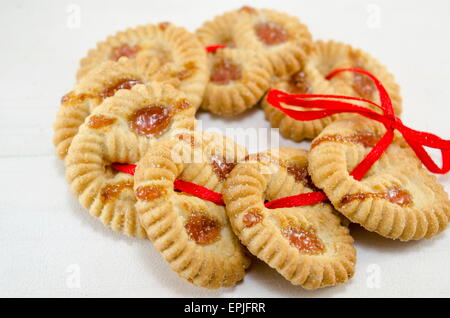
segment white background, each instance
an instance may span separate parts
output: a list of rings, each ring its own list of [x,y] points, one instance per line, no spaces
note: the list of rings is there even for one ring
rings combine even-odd
[[[191,286],[172,272],[148,241],[129,238],[111,231],[81,208],[65,181],[63,163],[55,157],[52,142],[52,125],[61,96],[73,86],[79,59],[85,55],[86,51],[108,35],[126,27],[168,20],[194,31],[204,21],[224,11],[248,4],[291,12],[307,24],[316,38],[344,41],[370,52],[388,66],[401,85],[404,99],[404,121],[414,128],[433,132],[445,138],[450,138],[449,119],[450,82],[449,1],[360,1],[298,1],[181,1],[170,0],[116,1],[2,1],[0,15],[0,204],[0,296],[57,296],[230,297],[307,297],[450,296],[450,231],[445,232],[431,240],[406,243],[390,241],[356,227],[352,228],[358,252],[356,275],[350,282],[342,286],[311,292],[293,286],[263,263],[255,262],[242,283],[231,289],[211,291]],[[200,113],[204,127],[270,127],[257,108],[236,119],[225,120]],[[70,18],[80,8],[80,28],[73,25]],[[450,179],[448,174],[438,178],[450,191]],[[281,144],[291,146],[296,144],[282,139]]]

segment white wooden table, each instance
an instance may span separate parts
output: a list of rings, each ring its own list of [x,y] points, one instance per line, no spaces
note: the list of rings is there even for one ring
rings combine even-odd
[[[79,59],[98,41],[110,34],[130,26],[168,20],[194,30],[204,21],[226,10],[239,7],[245,3],[238,1],[184,1],[180,0],[142,1],[11,1],[3,2],[0,14],[0,86],[0,296],[58,296],[217,297],[305,297],[450,296],[450,230],[430,240],[406,243],[390,241],[356,227],[352,229],[358,251],[356,275],[349,283],[339,287],[309,292],[293,286],[263,263],[255,262],[242,283],[231,289],[210,291],[194,287],[180,279],[168,267],[148,241],[129,238],[113,232],[88,215],[71,194],[64,178],[63,163],[55,157],[52,142],[52,125],[61,96],[73,86]],[[432,132],[450,139],[450,43],[448,38],[450,1],[391,1],[385,0],[299,1],[257,1],[259,7],[279,8],[300,17],[307,24],[316,38],[345,41],[369,51],[389,67],[401,85],[404,99],[404,121],[416,129]],[[198,116],[203,122],[203,127],[269,127],[260,110],[253,110],[236,119],[223,120],[203,113]],[[281,139],[281,145],[308,147],[308,143],[297,144]],[[450,175],[438,177],[450,191]]]

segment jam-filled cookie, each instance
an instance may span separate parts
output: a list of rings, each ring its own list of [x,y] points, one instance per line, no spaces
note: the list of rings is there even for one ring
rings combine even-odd
[[[288,75],[276,78],[270,87],[292,94],[323,94],[352,96],[371,100],[376,103],[380,102],[376,88],[371,79],[364,74],[349,72],[343,72],[329,79],[325,78],[334,70],[344,68],[361,68],[370,72],[380,79],[390,95],[396,115],[401,112],[401,99],[398,85],[394,81],[393,75],[389,73],[385,67],[369,55],[346,44],[333,41],[319,41],[315,42],[310,54],[301,61],[301,67]],[[314,138],[329,124],[336,119],[348,117],[348,114],[339,114],[311,121],[298,121],[285,114],[268,103],[265,96],[261,104],[265,112],[266,117],[273,127],[279,128],[282,135],[287,138],[297,141]],[[376,111],[380,109],[370,105],[362,104]]]
[[[144,63],[139,63],[135,60],[122,59],[118,62],[107,61],[97,68],[81,79],[71,91],[62,98],[60,107],[57,113],[54,125],[54,134],[53,141],[56,147],[57,154],[62,160],[66,156],[69,146],[79,127],[94,109],[102,103],[106,98],[114,96],[117,91],[124,89],[131,89],[134,85],[141,84],[147,84],[154,80],[158,80],[157,70],[159,65],[156,59],[151,58]],[[176,80],[172,80],[171,84],[175,84]]]
[[[140,60],[146,60],[152,57],[157,58],[161,66],[170,66],[167,68],[162,68],[169,71],[167,75],[173,76],[180,80],[179,89],[187,94],[192,104],[196,107],[200,105],[203,94],[208,78],[205,49],[198,40],[195,35],[182,28],[166,22],[155,25],[151,24],[128,29],[117,33],[113,36],[108,37],[105,41],[98,43],[96,48],[89,51],[87,56],[81,60],[80,67],[77,76],[78,80],[83,77],[103,62],[108,60],[117,61],[123,57]]]
[[[140,161],[136,170],[134,190],[138,201],[136,205],[140,220],[154,246],[178,275],[195,285],[208,288],[232,287],[242,279],[250,262],[230,226],[224,207],[190,194],[174,191],[174,181],[179,180],[194,183],[219,193],[223,192],[223,182],[237,161],[245,158],[246,150],[227,138],[214,134],[197,132],[193,133],[182,133],[169,140],[158,142]]]
[[[240,9],[226,13],[217,17],[212,21],[206,22],[196,33],[200,40],[205,46],[220,45],[224,45],[230,48],[239,49],[243,49],[262,52],[268,59],[271,62],[272,70],[276,75],[284,75],[297,69],[300,67],[300,62],[310,50],[311,46],[312,37],[308,30],[308,28],[295,17],[277,11],[265,9],[257,9],[245,6]]]
[[[402,111],[402,99],[400,93],[400,87],[396,82],[393,75],[388,70],[385,66],[381,64],[378,60],[362,50],[347,45],[347,65],[351,68],[357,68],[365,70],[369,72],[379,79],[390,96],[394,110],[397,115],[400,115]],[[352,96],[374,101],[373,102],[380,104],[379,94],[373,81],[367,76],[361,73],[347,72],[339,75],[352,90]]]
[[[156,140],[167,138],[181,129],[193,129],[195,122],[194,115],[195,109],[181,92],[175,90],[172,86],[159,84],[155,82],[146,86],[139,84],[128,90],[120,90],[113,97],[105,99],[102,105],[95,108],[91,114],[80,127],[78,132],[73,139],[65,160],[66,170],[66,177],[79,201],[91,214],[116,231],[132,236],[145,237],[145,232],[139,223],[134,205],[136,200],[133,190],[133,176],[112,169],[112,163],[136,163]]]
[[[353,276],[356,259],[356,254],[348,228],[342,224],[341,220],[330,204],[326,203],[297,207],[270,209],[265,207],[265,202],[299,194],[316,191],[308,175],[307,151],[298,149],[280,148],[248,157],[248,162],[239,163],[231,172],[225,183],[224,198],[227,212],[234,231],[249,251],[275,269],[294,285],[299,285],[307,289],[315,289],[344,283]]]
[[[216,114],[225,115],[236,115],[252,107],[257,104],[269,87],[270,79],[271,75],[269,62],[260,53],[250,51],[225,48],[209,54],[210,80],[206,87],[205,93],[202,104],[202,108]]]
[[[436,178],[425,169],[413,151],[407,144],[402,137],[396,135],[392,143],[360,181],[353,178],[350,173],[363,159],[385,132],[385,127],[378,123],[360,116],[354,116],[350,118],[338,120],[327,126],[317,138],[313,140],[309,157],[309,169],[314,183],[325,192],[336,209],[354,223],[358,223],[368,230],[375,232],[385,237],[405,241],[432,237],[445,229],[450,218],[450,202],[447,195],[442,186],[436,182]]]

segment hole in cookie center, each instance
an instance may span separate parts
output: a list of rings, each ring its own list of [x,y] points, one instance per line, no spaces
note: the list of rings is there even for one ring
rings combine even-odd
[[[138,110],[131,116],[129,120],[131,128],[136,134],[144,136],[159,136],[165,132],[169,125],[171,121],[171,114],[170,110],[166,107],[162,105],[153,105],[148,107],[142,108]]]
[[[210,80],[215,83],[219,85],[226,85],[233,81],[241,79],[242,76],[241,67],[228,59],[222,59],[214,64],[211,73]]]
[[[257,35],[261,42],[262,42],[266,45],[271,46],[277,45],[286,42],[288,39],[288,33],[283,26],[273,21],[265,22],[260,23],[255,26],[255,31]]]
[[[220,236],[220,224],[215,220],[209,217],[206,213],[202,212],[194,212],[189,215],[185,224],[185,228],[190,238],[198,244],[202,245],[206,245],[211,244],[219,240]]]
[[[301,228],[291,226],[282,230],[282,234],[288,239],[290,244],[298,249],[302,254],[313,255],[318,255],[324,253],[324,245],[314,232],[305,230]]]
[[[121,57],[134,58],[139,51],[140,49],[141,48],[137,45],[133,45],[131,46],[127,44],[126,44],[121,45],[121,46],[113,48],[111,52],[110,59],[116,61],[118,61]]]

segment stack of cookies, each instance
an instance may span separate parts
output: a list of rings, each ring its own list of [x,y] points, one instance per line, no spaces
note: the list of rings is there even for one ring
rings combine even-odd
[[[356,253],[348,227],[350,223],[357,223],[366,229],[388,238],[406,241],[432,237],[445,229],[450,218],[450,202],[443,188],[425,168],[401,136],[396,135],[392,144],[360,181],[349,175],[385,132],[385,126],[356,114],[338,114],[317,120],[297,121],[267,102],[266,94],[271,87],[292,94],[329,94],[363,98],[379,104],[376,87],[370,78],[361,73],[342,73],[327,80],[329,72],[341,68],[361,68],[373,74],[385,85],[397,116],[402,110],[399,88],[389,71],[369,54],[343,43],[315,41],[304,24],[295,17],[272,10],[244,7],[207,21],[193,34],[168,22],[121,31],[100,43],[82,59],[75,87],[62,98],[54,127],[54,143],[59,157],[65,161],[67,179],[75,195],[90,214],[115,231],[131,236],[149,239],[175,272],[192,284],[208,288],[230,287],[242,280],[253,256],[267,263],[293,284],[312,289],[343,284],[354,275]],[[233,116],[257,105],[261,106],[270,124],[279,129],[282,136],[297,141],[313,138],[310,151],[287,148],[273,149],[250,155],[244,147],[223,136],[196,130],[196,112],[199,108],[221,116]],[[329,199],[317,204],[271,207],[269,202],[300,194],[322,192]]]

